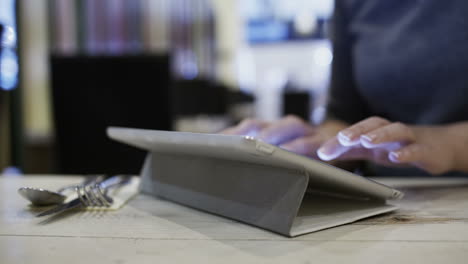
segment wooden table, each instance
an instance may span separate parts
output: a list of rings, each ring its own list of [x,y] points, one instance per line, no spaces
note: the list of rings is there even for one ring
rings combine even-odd
[[[142,195],[138,196],[122,209],[114,212],[77,212],[54,218],[40,219],[35,217],[36,212],[28,206],[26,201],[16,193],[20,186],[38,186],[54,188],[80,180],[75,177],[28,176],[24,177],[0,176],[0,263],[117,263],[299,263],[468,263],[468,179],[444,179],[440,178],[409,180],[405,179],[388,179],[382,181],[406,192],[406,198],[399,202],[401,209],[395,213],[371,218],[352,224],[338,227],[292,239],[240,223],[194,210],[166,201]]]

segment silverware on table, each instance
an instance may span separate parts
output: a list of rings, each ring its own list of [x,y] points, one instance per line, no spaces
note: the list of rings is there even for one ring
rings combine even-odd
[[[118,175],[105,179],[105,180],[84,185],[76,186],[75,190],[78,197],[66,203],[61,204],[55,207],[45,211],[37,215],[37,217],[47,216],[48,215],[61,213],[75,208],[98,207],[110,207],[113,203],[113,199],[107,194],[110,189],[119,187],[128,183],[131,179],[132,175]]]
[[[74,189],[78,186],[82,185],[86,185],[96,180],[98,178],[95,176],[86,177],[82,183],[78,184],[69,185],[61,188],[56,191],[49,190],[40,188],[28,187],[22,187],[18,189],[18,193],[23,197],[31,202],[32,205],[37,206],[45,206],[59,204],[63,203],[66,199],[67,195],[62,194],[68,190]]]

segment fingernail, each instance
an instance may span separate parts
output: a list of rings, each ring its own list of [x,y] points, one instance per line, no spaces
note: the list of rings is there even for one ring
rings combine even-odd
[[[323,147],[321,147],[316,151],[319,152],[323,153],[327,155],[328,153],[327,152],[327,148],[322,146]]]
[[[371,142],[375,142],[376,138],[377,140],[377,135],[375,134],[365,134],[360,137],[363,138],[368,141]]]
[[[336,159],[344,153],[350,149],[350,147],[345,147],[338,145],[336,146],[323,146],[317,150],[317,156],[321,159],[327,161]]]
[[[360,142],[364,147],[369,148],[374,148],[375,146],[376,145],[372,142],[376,140],[376,136],[371,134],[370,135],[366,134],[367,135],[361,135],[360,140]]]
[[[395,163],[400,163],[400,159],[399,161],[400,156],[401,156],[399,152],[390,152],[388,157],[390,161],[391,161]]]
[[[321,160],[328,161],[333,159],[332,155],[327,154],[325,149],[323,148],[321,148],[317,150],[317,155]]]
[[[348,131],[341,131],[338,133],[339,137],[340,137],[347,141],[351,141],[352,137],[354,136],[352,132]]]
[[[337,138],[340,144],[344,146],[351,146],[359,144],[359,139],[351,140],[351,137],[353,134],[349,132],[339,132]]]

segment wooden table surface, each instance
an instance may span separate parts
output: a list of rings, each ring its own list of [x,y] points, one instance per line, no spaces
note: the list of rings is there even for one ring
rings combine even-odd
[[[67,263],[231,263],[423,263],[468,263],[468,179],[425,178],[421,179],[388,179],[380,181],[403,190],[406,194],[405,198],[397,203],[402,207],[397,212],[302,236],[292,239],[240,223],[198,211],[166,201],[142,195],[138,196],[122,209],[114,212],[76,212],[57,217],[41,219],[35,217],[36,212],[16,191],[21,186],[37,186],[53,189],[80,180],[75,177],[43,176],[0,176],[0,263]]]

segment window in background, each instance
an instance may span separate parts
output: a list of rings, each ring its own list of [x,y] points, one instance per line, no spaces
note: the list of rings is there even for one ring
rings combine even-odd
[[[308,0],[242,0],[242,13],[244,17],[246,48],[242,51],[243,61],[250,61],[254,65],[251,71],[242,70],[250,65],[239,65],[239,82],[242,83],[246,80],[255,80],[251,86],[245,89],[253,93],[257,99],[256,104],[256,117],[261,119],[274,120],[286,114],[296,114],[315,123],[322,121],[324,113],[323,107],[326,101],[326,94],[329,82],[332,57],[331,43],[328,39],[328,24],[334,8],[333,0],[312,1]]]
[[[326,24],[333,9],[333,0],[312,1],[308,0],[290,0],[286,1],[282,0],[248,0],[244,2],[244,13],[246,17],[247,29],[247,37],[250,43],[261,43],[278,42],[294,40],[301,40],[320,39],[325,37],[326,31]]]
[[[0,171],[4,169],[3,173],[17,173],[17,168],[7,166],[17,166],[21,165],[21,113],[18,111],[20,99],[20,95],[18,89],[14,89],[18,86],[18,77],[19,69],[18,65],[17,46],[16,15],[16,0],[0,0],[0,93]]]
[[[0,24],[3,28],[2,33],[0,36],[0,88],[4,90],[11,90],[17,86],[18,80],[18,65],[16,33],[15,12],[15,0],[0,0]]]

